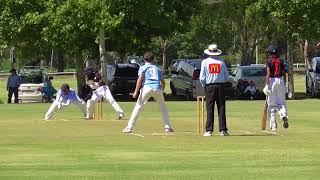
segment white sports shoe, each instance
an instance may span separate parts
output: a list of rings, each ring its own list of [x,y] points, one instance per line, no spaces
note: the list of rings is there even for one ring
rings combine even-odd
[[[124,113],[122,112],[118,114],[118,119],[122,119],[124,117]]]
[[[221,131],[220,134],[222,136],[229,136],[230,134],[226,131]]]
[[[48,116],[44,116],[46,117],[42,120],[49,121],[50,121],[50,118],[52,117]]]
[[[206,132],[202,135],[205,137],[209,137],[212,136],[212,132],[210,131]]]
[[[122,132],[125,133],[132,133],[132,129],[127,127],[125,128],[124,128]]]
[[[171,128],[165,128],[165,133],[170,133],[175,131]]]
[[[88,116],[84,117],[85,120],[89,120],[93,119],[93,117],[89,117]]]
[[[272,131],[276,131],[277,129],[277,127],[273,127],[269,129]]]

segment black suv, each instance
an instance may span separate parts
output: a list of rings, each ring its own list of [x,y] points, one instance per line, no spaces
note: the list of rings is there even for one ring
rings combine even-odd
[[[314,57],[311,62],[307,73],[306,76],[306,91],[307,95],[311,95],[313,97],[319,96],[320,94],[320,57]]]
[[[110,88],[113,95],[119,95],[117,94],[128,95],[134,92],[136,84],[136,82],[138,78],[138,74],[139,66],[136,64],[117,64],[115,65],[114,66],[115,70],[113,79],[110,83]]]

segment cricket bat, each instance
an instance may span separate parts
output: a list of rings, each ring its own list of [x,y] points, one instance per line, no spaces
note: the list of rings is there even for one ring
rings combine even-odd
[[[266,125],[267,115],[268,106],[267,101],[264,106],[264,108],[262,118],[261,125],[261,129],[264,130],[266,129]]]

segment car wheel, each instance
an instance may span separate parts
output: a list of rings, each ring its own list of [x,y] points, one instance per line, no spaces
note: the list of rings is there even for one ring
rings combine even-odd
[[[309,96],[311,95],[308,85],[308,80],[306,76],[306,83],[305,81],[306,85],[306,95]]]
[[[188,91],[190,90],[186,89],[186,94],[185,92],[186,100],[188,100],[188,101],[193,99],[192,94]]]
[[[177,95],[176,90],[173,85],[174,84],[170,83],[171,95],[175,95],[173,96]]]
[[[239,86],[237,86],[237,93],[236,91],[237,97],[238,99],[242,99],[242,92]]]

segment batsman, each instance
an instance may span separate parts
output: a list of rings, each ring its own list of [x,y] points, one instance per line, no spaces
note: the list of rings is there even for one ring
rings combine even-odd
[[[270,119],[270,130],[274,131],[277,130],[278,125],[277,127],[276,114],[278,110],[281,119],[282,119],[284,129],[289,127],[287,110],[285,97],[286,91],[286,74],[283,60],[280,57],[280,50],[277,46],[273,45],[269,45],[267,50],[268,58],[266,64],[266,68],[267,72],[266,77],[266,84],[263,91],[267,97],[268,112]]]

